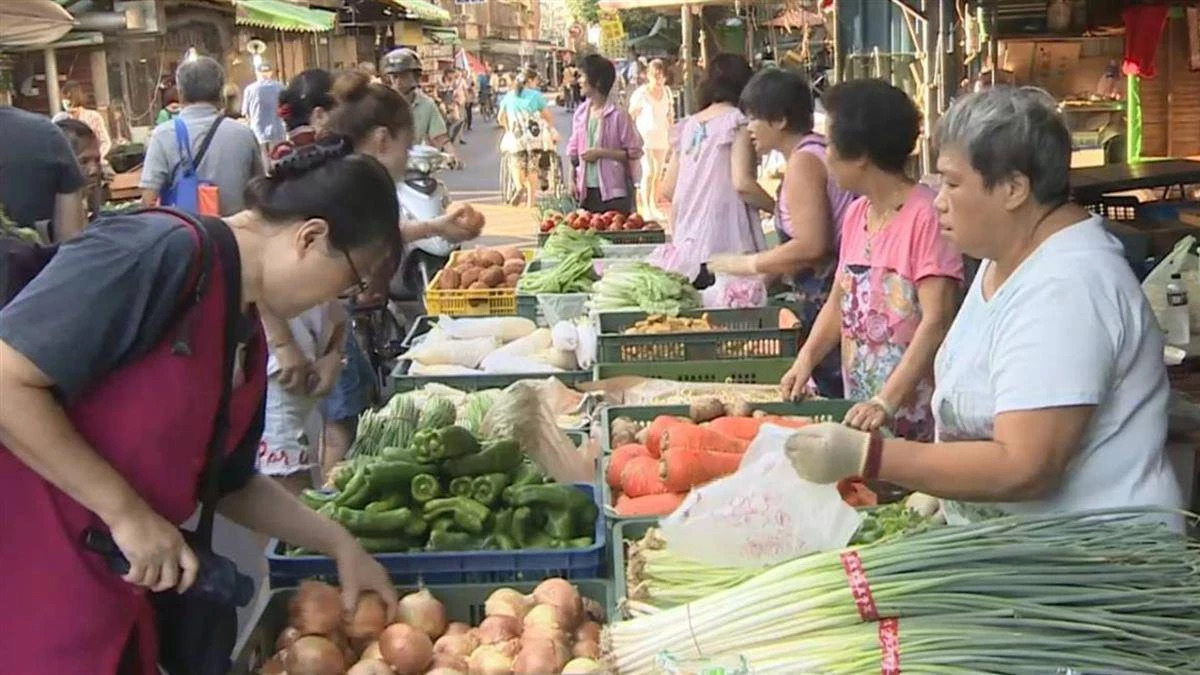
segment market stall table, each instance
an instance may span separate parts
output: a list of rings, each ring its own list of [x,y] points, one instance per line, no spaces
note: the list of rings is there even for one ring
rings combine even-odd
[[[1070,170],[1070,182],[1073,198],[1080,203],[1087,204],[1096,202],[1106,193],[1200,183],[1200,162],[1186,159],[1168,159],[1159,161],[1146,161],[1134,164],[1120,164],[1074,169]]]

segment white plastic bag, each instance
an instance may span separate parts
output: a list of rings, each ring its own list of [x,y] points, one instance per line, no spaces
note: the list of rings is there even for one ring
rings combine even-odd
[[[1196,253],[1197,238],[1189,235],[1178,242],[1172,251],[1159,262],[1142,283],[1142,287],[1161,326],[1165,326],[1164,318],[1168,309],[1166,298],[1166,287],[1173,273],[1180,273],[1188,294],[1188,305],[1190,321],[1192,331],[1200,331],[1200,255]]]
[[[767,303],[767,291],[761,277],[757,276],[745,277],[725,275],[717,275],[714,284],[700,292],[705,309],[728,309],[764,307]]]
[[[851,507],[843,502],[834,485],[819,485],[802,480],[794,471],[783,451],[785,442],[795,430],[765,424],[747,451],[736,473],[692,491],[676,511],[660,521],[660,528],[671,549],[681,555],[714,565],[756,567],[774,564],[818,551],[838,549],[847,544],[861,523],[861,516]]]
[[[493,336],[506,343],[526,336],[532,333],[537,329],[537,325],[531,320],[521,317],[452,318],[447,316],[441,316],[436,326],[452,338],[459,339],[468,339]]]
[[[455,365],[470,368],[477,368],[484,358],[500,347],[501,342],[492,336],[460,340],[425,340],[408,351],[404,357],[427,366],[438,365]]]

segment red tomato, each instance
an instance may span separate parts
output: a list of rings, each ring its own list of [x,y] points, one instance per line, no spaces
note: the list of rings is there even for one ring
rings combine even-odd
[[[626,217],[622,214],[618,213],[612,217],[611,221],[611,225],[616,229],[620,229],[627,222]]]
[[[609,225],[604,219],[600,219],[594,226],[595,231],[605,231],[610,229]],[[620,229],[619,227],[615,227],[611,229]]]
[[[642,216],[637,213],[629,215],[628,220],[632,222],[637,222],[639,225],[644,224],[644,220]]]
[[[556,226],[555,222],[551,219],[547,219],[542,222],[540,228],[540,232],[547,233],[553,230]]]

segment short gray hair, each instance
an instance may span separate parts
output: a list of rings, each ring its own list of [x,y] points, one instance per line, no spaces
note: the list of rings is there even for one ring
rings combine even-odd
[[[956,146],[966,154],[973,169],[981,175],[985,186],[990,190],[1001,180],[1018,173],[1028,177],[1035,200],[1044,205],[1065,203],[1069,198],[1069,173],[1071,154],[1071,135],[1057,109],[1057,103],[1045,90],[1031,87],[998,86],[968,95],[956,101],[939,121],[934,140],[937,147]]]
[[[175,76],[177,89],[183,103],[211,103],[218,104],[222,103],[222,91],[224,84],[224,73],[219,63],[210,57],[201,56],[191,60],[186,60],[178,66]]]

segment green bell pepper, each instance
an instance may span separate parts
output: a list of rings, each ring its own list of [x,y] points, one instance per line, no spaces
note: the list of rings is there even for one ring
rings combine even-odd
[[[434,475],[427,473],[421,473],[413,477],[410,484],[412,497],[418,503],[425,503],[439,496],[441,489],[439,481]]]
[[[300,497],[301,501],[314,510],[318,510],[327,503],[331,503],[339,496],[339,492],[311,489],[306,489],[301,492]]]
[[[497,531],[493,533],[484,540],[483,547],[492,550],[514,550],[518,548],[515,539],[510,535],[506,533]]]
[[[507,474],[503,473],[492,473],[475,477],[472,481],[471,498],[476,501],[489,506],[493,504],[499,499],[502,492],[509,482]]]
[[[411,447],[399,447],[393,446],[384,449],[381,453],[380,458],[385,461],[397,461],[418,464],[422,463],[418,459],[416,451]]]
[[[428,546],[429,550],[446,551],[461,551],[477,549],[479,544],[472,535],[464,532],[435,530],[429,535]]]
[[[579,525],[576,510],[570,508],[547,511],[546,518],[545,531],[557,540],[566,540],[577,535]]]
[[[448,515],[453,517],[455,525],[460,529],[473,534],[480,534],[489,524],[491,510],[486,506],[467,498],[461,497],[448,497],[450,498],[435,499],[425,503],[424,512],[427,519]]]
[[[509,508],[496,509],[493,513],[493,532],[498,532],[507,533],[511,535],[513,522],[513,509]]]
[[[513,506],[528,506],[537,505],[552,509],[573,509],[582,508],[588,504],[594,504],[591,498],[583,491],[569,484],[553,483],[540,485],[512,486],[505,489],[502,494],[505,502]]]
[[[538,513],[534,512],[530,507],[523,506],[515,509],[513,513],[513,523],[512,528],[513,536],[520,548],[552,548],[554,539],[540,528],[542,523]]]
[[[472,490],[472,478],[468,476],[460,476],[449,481],[449,492],[451,496],[470,497]]]
[[[405,552],[414,546],[411,540],[401,536],[393,536],[391,537],[356,537],[357,541],[361,544],[366,551],[370,553],[396,553]]]
[[[515,486],[534,485],[541,484],[545,481],[545,477],[535,463],[527,459],[520,464],[516,470],[511,484]]]
[[[567,549],[568,548],[586,548],[592,546],[594,542],[593,537],[589,536],[585,536],[583,537],[579,537],[573,538],[564,542]]]
[[[478,453],[447,460],[444,465],[446,473],[452,477],[465,476],[475,476],[492,473],[506,473],[515,469],[521,461],[521,452],[518,443],[511,439],[503,439],[486,444]]]
[[[385,495],[398,494],[408,494],[414,476],[424,473],[433,473],[437,470],[433,465],[417,464],[402,462],[378,461],[370,465],[366,478],[371,490],[376,494]]]
[[[398,494],[393,494],[385,498],[368,503],[363,510],[370,513],[378,513],[392,510],[405,505],[404,495]]]
[[[408,527],[415,516],[410,509],[403,507],[383,512],[374,513],[342,507],[338,507],[334,511],[333,517],[353,534],[363,536],[396,535]]]
[[[334,505],[355,509],[361,508],[371,501],[372,491],[367,479],[368,469],[366,465],[359,465],[345,487],[333,501]]]

